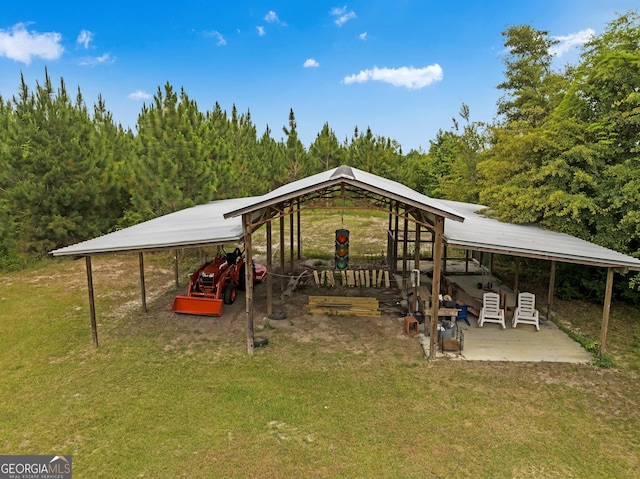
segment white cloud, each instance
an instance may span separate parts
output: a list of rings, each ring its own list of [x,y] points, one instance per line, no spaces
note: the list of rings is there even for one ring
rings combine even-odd
[[[286,27],[286,23],[280,20],[277,14],[273,11],[269,11],[266,16],[265,14],[264,20],[270,23],[275,23]]]
[[[562,36],[556,36],[552,38],[561,42],[551,47],[548,52],[552,55],[559,57],[566,53],[574,47],[580,46],[592,39],[595,35],[595,30],[588,28],[577,32]]]
[[[330,14],[337,18],[333,21],[336,25],[341,27],[343,25],[348,21],[356,17],[355,12],[351,10],[347,12],[347,7],[346,6],[339,8],[340,7],[335,7],[331,9]]]
[[[362,33],[357,37],[361,40],[364,41],[366,41],[367,37],[367,32],[364,32]]]
[[[85,30],[83,29],[78,36],[76,42],[77,44],[82,45],[86,50],[89,46],[89,44],[93,39],[94,35],[91,31]]]
[[[363,83],[371,81],[377,81],[389,83],[395,86],[411,89],[420,89],[433,83],[442,80],[443,76],[443,71],[438,63],[418,69],[411,67],[402,67],[395,69],[374,67],[373,69],[363,70],[356,74],[343,78],[344,84]]]
[[[314,59],[312,58],[310,58],[305,61],[303,66],[306,68],[315,67],[319,67],[319,63]]]
[[[261,36],[265,35],[265,30],[263,26],[257,26],[256,28],[259,36]]]
[[[217,43],[215,44],[218,46],[226,46],[227,42],[223,35],[220,32],[216,31],[208,31],[210,32],[205,32],[205,36],[216,39]]]
[[[104,53],[103,55],[96,57],[86,57],[80,61],[79,65],[84,66],[94,66],[104,64],[111,64],[115,62],[115,58],[111,57],[110,53]]]
[[[265,14],[264,20],[270,23],[277,22],[279,21],[277,14],[273,11],[269,11],[267,14],[266,16]]]
[[[146,100],[152,98],[152,95],[141,90],[137,90],[134,92],[129,94],[127,98],[134,100]]]
[[[54,60],[59,58],[62,54],[64,49],[60,42],[62,37],[60,33],[55,32],[39,33],[32,31],[27,31],[25,23],[18,23],[8,30],[4,30],[0,29],[0,56],[6,56],[7,58],[27,64],[30,64],[33,57],[42,58],[48,60]]]

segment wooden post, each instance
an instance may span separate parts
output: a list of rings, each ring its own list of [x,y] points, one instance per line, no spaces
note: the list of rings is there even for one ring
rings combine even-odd
[[[417,223],[415,225],[416,229],[415,236],[415,241],[414,262],[414,269],[420,270],[420,252],[421,230],[421,225]]]
[[[430,327],[430,345],[429,360],[435,360],[437,352],[437,333],[440,285],[441,275],[441,266],[443,242],[444,224],[444,218],[436,215],[435,220],[435,226],[433,254],[433,272],[432,285]]]
[[[290,272],[292,276],[294,272],[294,224],[293,205],[291,205],[289,218],[290,216]]]
[[[553,304],[553,300],[555,285],[556,263],[553,259],[551,262],[551,267],[549,285],[548,297],[547,306],[547,320],[551,320],[551,316]]]
[[[280,225],[280,272],[281,294],[285,289],[285,260],[284,255],[285,251],[284,244],[284,236],[285,238],[284,229],[284,216],[279,217]]]
[[[465,250],[465,273],[468,273],[469,271],[469,250]]]
[[[90,316],[92,331],[93,342],[95,347],[98,347],[98,339],[96,317],[94,295],[94,290],[92,276],[92,272],[91,257],[86,255],[86,269],[87,275],[88,289],[90,312]]]
[[[297,213],[297,259],[300,260],[301,258],[301,224],[300,219],[301,221],[300,204],[300,198],[298,198],[297,201],[297,208],[298,206]]]
[[[516,255],[515,262],[514,283],[514,292],[516,296],[516,298],[519,292],[519,275],[520,257]]]
[[[272,261],[272,224],[270,220],[266,224],[266,228],[267,256],[267,276],[266,280],[267,284],[267,315],[270,316],[273,311],[273,300]]]
[[[177,248],[175,251],[174,266],[175,282],[176,288],[179,288],[179,276],[178,259],[178,255],[179,251]]]
[[[403,248],[402,271],[402,290],[407,292],[407,265],[408,243],[408,220],[406,211],[405,209],[404,215],[405,215],[404,219],[403,230]]]
[[[600,338],[600,344],[599,353],[601,357],[606,352],[606,339],[608,327],[608,323],[610,314],[610,310],[612,295],[612,291],[614,275],[614,271],[613,268],[608,268],[604,303],[601,329]]]
[[[139,254],[140,280],[141,290],[141,296],[143,311],[147,313],[146,294],[145,286],[144,265],[144,261],[143,254],[141,251]]]
[[[395,208],[395,223],[394,236],[393,259],[391,273],[395,273],[397,270],[397,263],[398,243],[399,221],[399,205],[396,201]]]
[[[254,335],[253,312],[253,267],[245,267],[245,277],[246,295],[245,308],[247,328],[247,352],[252,355],[254,351]],[[246,213],[242,215],[244,231],[245,253],[245,258],[246,264],[251,265],[252,263],[252,242],[251,219],[251,213]]]
[[[447,257],[448,253],[447,249],[447,245],[445,244],[443,248],[444,253],[443,264],[443,272],[446,276],[447,272]]]
[[[392,210],[393,206],[391,201],[389,205],[389,208],[388,221],[389,219],[387,235],[386,248],[387,263],[390,269],[391,266],[392,258],[391,259],[392,253],[393,229],[393,217]]]

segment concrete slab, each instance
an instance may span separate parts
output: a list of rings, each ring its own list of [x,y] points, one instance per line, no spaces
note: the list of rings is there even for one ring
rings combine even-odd
[[[593,356],[578,343],[573,340],[553,323],[548,321],[541,321],[539,332],[531,325],[520,325],[513,329],[507,320],[507,329],[503,330],[499,324],[485,324],[481,329],[477,325],[476,318],[469,315],[471,327],[464,323],[457,325],[465,333],[462,354],[446,353],[442,356],[473,361],[500,361],[535,362],[591,363]],[[424,336],[423,346],[427,355],[429,350],[429,338]]]
[[[508,323],[506,331],[496,324],[485,324],[482,328],[478,328],[476,322],[470,327],[465,324],[462,328],[464,332],[464,349],[462,354],[465,359],[476,360],[517,361],[580,363],[590,363],[594,357],[578,343],[572,339],[552,322],[548,321],[541,321],[539,331],[532,325],[520,325],[516,328],[512,328]]]
[[[476,361],[554,362],[575,363],[590,363],[594,356],[572,339],[552,322],[545,320],[541,315],[540,332],[532,325],[520,325],[516,328],[511,328],[512,310],[516,302],[516,297],[512,290],[491,275],[472,275],[452,275],[446,277],[481,307],[484,290],[477,287],[477,283],[491,281],[493,288],[498,289],[506,295],[508,305],[511,309],[506,316],[507,329],[502,329],[500,325],[489,323],[480,328],[477,325],[477,318],[469,313],[470,326],[463,322],[459,322],[458,327],[465,333],[462,354],[438,352],[440,356]],[[425,326],[420,325],[421,343],[427,357],[429,353],[429,337],[423,335]],[[399,288],[403,285],[401,275],[396,274],[395,278]]]

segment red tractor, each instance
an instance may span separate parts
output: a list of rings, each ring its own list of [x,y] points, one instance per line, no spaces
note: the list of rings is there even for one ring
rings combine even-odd
[[[175,296],[172,311],[179,313],[202,315],[219,316],[223,314],[224,304],[231,304],[235,301],[237,290],[245,290],[245,261],[239,248],[228,254],[222,247],[222,253],[217,255],[213,261],[207,261],[194,272],[190,279],[187,296]],[[254,284],[263,281],[266,275],[266,267],[259,264],[253,264],[253,274]]]

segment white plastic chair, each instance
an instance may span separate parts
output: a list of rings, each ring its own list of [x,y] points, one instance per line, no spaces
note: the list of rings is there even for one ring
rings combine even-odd
[[[514,312],[512,323],[512,327],[516,327],[518,323],[527,324],[533,324],[539,332],[539,314],[537,309],[535,309],[535,294],[524,292],[518,294],[518,304]]]
[[[504,330],[506,328],[504,312],[500,307],[500,296],[496,293],[488,292],[483,294],[483,306],[481,309],[478,319],[478,326],[481,327],[488,322],[500,324]]]

